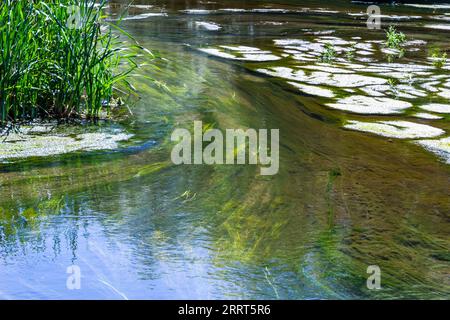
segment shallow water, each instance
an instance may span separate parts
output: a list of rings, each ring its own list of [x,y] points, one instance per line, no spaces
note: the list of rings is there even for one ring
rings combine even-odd
[[[443,29],[429,29],[427,25],[445,25],[449,8],[434,9],[408,6],[382,6],[382,14],[392,17],[382,22],[397,24],[413,43],[402,58],[386,56],[382,49],[383,31],[367,31],[363,15],[367,5],[344,1],[274,2],[228,1],[224,4],[193,4],[188,8],[184,1],[135,1],[144,6],[132,8],[122,26],[147,48],[157,51],[166,59],[158,62],[161,72],[146,66],[140,71],[161,81],[156,84],[139,77],[134,83],[142,98],[132,106],[133,116],[121,124],[133,137],[115,150],[82,151],[45,157],[10,160],[0,165],[0,298],[96,298],[193,299],[216,298],[312,299],[329,298],[449,298],[449,254],[450,168],[445,147],[449,130],[449,114],[420,106],[449,103],[446,94],[450,77],[448,65],[437,71],[426,58],[428,45],[449,49],[449,34]],[[219,128],[280,128],[280,172],[274,176],[260,176],[256,166],[173,166],[170,161],[170,134],[175,127],[191,128],[194,119]],[[346,124],[358,122],[405,121],[432,127],[432,132],[445,132],[434,138],[423,126],[411,136],[402,131],[399,138],[345,129]],[[407,102],[387,114],[330,107],[353,95]],[[353,40],[364,53],[355,55],[354,61],[338,61],[332,65],[318,63],[316,55],[324,42],[331,41],[345,50]],[[381,266],[382,290],[366,289],[367,266]],[[81,290],[67,290],[67,266],[79,265],[82,275]],[[276,68],[302,70],[303,78],[294,80],[259,72]],[[214,48],[241,57],[251,52],[249,59],[232,59],[213,56],[197,49]],[[382,85],[392,77],[400,80],[396,95]],[[431,120],[414,117],[422,111],[443,117]],[[280,57],[254,63],[254,54]],[[246,46],[239,51],[220,46]],[[397,133],[399,127],[387,128]]]

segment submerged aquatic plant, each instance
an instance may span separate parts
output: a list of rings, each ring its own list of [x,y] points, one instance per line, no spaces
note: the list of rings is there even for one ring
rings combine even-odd
[[[388,83],[390,90],[395,98],[398,97],[398,89],[399,81],[397,79],[393,78],[389,78],[388,81]]]
[[[349,62],[353,61],[355,57],[356,49],[356,43],[352,43],[354,44],[351,44],[350,48],[346,53],[346,57]]]
[[[445,52],[442,53],[440,49],[439,48],[435,48],[430,51],[430,58],[432,59],[433,65],[437,68],[442,68],[447,62],[447,53]]]
[[[398,48],[400,49],[396,49],[395,52],[387,54],[387,61],[390,63],[394,62],[396,58],[397,59],[400,59],[404,57],[405,53],[405,49],[403,48]]]
[[[109,24],[102,20],[106,0],[96,3],[90,0],[55,0],[50,2],[42,0],[4,0],[0,5],[0,126],[19,121],[37,118],[46,118],[69,119],[81,116],[92,119],[98,118],[103,109],[110,107],[114,90],[120,88],[126,88],[128,74],[138,66],[133,59],[137,54],[136,49],[140,46],[136,43],[129,47],[124,47],[120,35],[112,33],[112,29],[121,30],[116,24]],[[132,37],[123,32],[128,38]]]
[[[331,63],[336,57],[336,51],[332,45],[328,43],[326,44],[325,45],[324,50],[321,54],[319,58],[320,61],[326,63]]]
[[[395,27],[391,25],[386,32],[387,41],[386,42],[387,47],[391,48],[392,49],[400,49],[402,44],[406,42],[406,36],[403,32],[398,32]]]

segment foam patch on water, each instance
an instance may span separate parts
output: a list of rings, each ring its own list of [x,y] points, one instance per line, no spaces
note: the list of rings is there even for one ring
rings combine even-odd
[[[344,45],[349,45],[352,43],[350,42],[337,37],[325,36],[323,36],[316,40],[317,42],[326,44],[337,45],[335,46]]]
[[[412,115],[414,116],[414,117],[423,119],[432,120],[436,120],[443,119],[443,117],[428,113],[416,113]]]
[[[450,4],[403,4],[404,6],[408,6],[420,8],[438,9],[450,9]]]
[[[390,87],[387,85],[381,85],[377,86],[369,86],[361,88],[359,89],[368,95],[374,97],[382,97],[386,96],[387,92],[390,91]]]
[[[424,83],[420,85],[421,87],[429,92],[433,92],[434,93],[440,91],[434,86],[439,85],[440,82],[438,81],[431,81],[433,82]]]
[[[104,133],[102,132],[85,133],[74,135],[53,133],[46,127],[38,126],[35,128],[22,128],[19,133],[11,133],[6,137],[2,137],[2,142],[0,142],[0,161],[14,159],[33,157],[43,157],[70,153],[78,151],[111,150],[118,148],[118,142],[129,140],[133,136],[122,131]]]
[[[284,22],[268,21],[264,21],[260,23],[263,25],[269,25],[280,26],[288,23],[289,22]]]
[[[221,46],[220,50],[219,48],[199,48],[198,50],[207,54],[218,57],[226,59],[244,61],[255,62],[259,62],[276,61],[281,59],[281,57],[274,55],[268,51],[263,51],[257,48],[241,46],[242,47],[236,46],[237,47],[229,46]],[[224,52],[223,50],[226,50],[230,52]]]
[[[406,139],[429,138],[440,136],[445,133],[444,130],[427,125],[404,121],[386,121],[372,122],[350,121],[343,127],[348,129],[371,133],[390,138]]]
[[[371,51],[362,50],[358,50],[356,53],[360,55],[365,55],[365,56],[369,55],[373,55],[374,53]]]
[[[402,94],[396,96],[402,97],[402,95],[405,97],[409,98],[422,97],[426,97],[427,95],[427,93],[421,90],[417,89],[410,85],[402,84],[395,86],[395,91],[399,92]]]
[[[246,52],[261,52],[261,50],[259,48],[247,46],[233,46],[223,45],[219,47],[229,50],[243,53]]]
[[[420,19],[423,17],[421,16],[408,16],[390,15],[385,15],[382,14],[378,15],[371,15],[371,17],[376,18],[386,19],[391,20],[405,20],[416,19]]]
[[[312,65],[302,66],[303,69],[305,69],[321,71],[332,73],[346,74],[350,74],[354,73],[354,71],[341,68],[326,66],[328,65],[322,65],[316,64],[318,65]]]
[[[212,48],[200,48],[198,50],[208,54],[211,55],[227,59],[237,59],[237,57],[236,56],[222,51],[218,49]]]
[[[150,9],[154,7],[153,5],[143,5],[132,4],[128,5],[130,8],[145,9]]]
[[[282,47],[286,49],[292,49],[300,51],[307,52],[313,55],[319,55],[325,51],[325,45],[329,44],[333,45],[334,50],[339,53],[344,52],[349,50],[347,47],[352,43],[337,37],[322,37],[315,40],[317,42],[313,42],[300,39],[275,39],[274,41],[275,45]],[[346,47],[339,46],[338,44],[344,45]]]
[[[281,57],[270,54],[260,53],[244,53],[242,58],[238,58],[238,60],[254,62],[259,62],[274,61],[279,60],[282,58]]]
[[[252,9],[232,8],[225,8],[217,10],[222,12],[237,13],[263,13],[268,14],[272,13],[279,14],[289,13],[294,11],[286,9],[276,8],[258,8]],[[184,10],[184,12],[189,11],[189,13],[197,13],[203,11],[209,11],[207,10]]]
[[[397,55],[401,53],[401,51],[397,49],[389,48],[381,48],[381,52],[382,52],[389,55]]]
[[[432,67],[423,65],[416,64],[412,64],[392,63],[377,63],[374,67],[390,69],[391,70],[395,70],[407,73],[425,71],[433,69]]]
[[[327,35],[335,33],[335,30],[327,30],[313,31],[309,29],[309,30],[302,29],[305,31],[305,34],[320,35]]]
[[[353,16],[360,17],[365,16],[366,18],[367,14],[367,13],[360,12],[358,13],[354,13],[351,12],[347,13],[349,16]]]
[[[423,27],[429,28],[443,30],[450,30],[450,24],[428,24]]]
[[[423,40],[411,40],[407,41],[402,45],[407,46],[422,46],[427,44],[427,42]]]
[[[301,91],[307,94],[312,95],[330,98],[334,97],[334,94],[331,90],[315,86],[307,85],[295,82],[287,82],[290,84],[296,87]]]
[[[331,103],[325,104],[332,108],[355,113],[366,114],[393,114],[400,113],[406,109],[412,106],[411,103],[403,101],[380,97],[370,97],[358,95],[344,98],[340,100],[336,103]]]
[[[146,19],[152,17],[167,17],[168,15],[167,13],[159,12],[157,13],[146,13],[130,16],[124,18],[121,20],[139,20]],[[119,19],[114,19],[117,20]]]
[[[217,31],[221,29],[222,27],[219,25],[215,23],[211,22],[202,22],[196,21],[195,24],[199,27],[205,29],[209,31]]]
[[[367,85],[374,85],[383,84],[387,82],[387,80],[382,78],[372,77],[355,74],[344,74],[346,75],[338,74],[333,74],[330,80],[324,79],[321,83],[337,87],[359,87]],[[311,82],[316,82],[313,78]],[[316,81],[321,82],[320,79]]]
[[[371,43],[361,42],[354,44],[354,48],[357,49],[368,51],[373,51],[373,44]]]
[[[450,113],[450,105],[448,104],[438,104],[432,103],[434,104],[429,104],[421,106],[419,107],[422,109],[433,112],[440,113]]]
[[[275,45],[286,48],[287,49],[294,49],[299,51],[308,52],[311,54],[319,55],[320,53],[324,51],[324,44],[320,43],[314,43],[309,41],[298,39],[277,39],[275,40],[274,41]]]
[[[444,16],[440,15],[442,16],[431,16],[432,19],[439,20],[450,21],[450,17],[448,16]]]
[[[311,12],[318,13],[335,14],[339,13],[339,11],[326,9],[322,8],[317,9],[309,10]]]
[[[345,67],[350,69],[358,71],[359,70],[364,69],[365,72],[368,67],[365,65],[361,64],[349,63],[347,62],[343,64]]]
[[[214,10],[198,9],[190,9],[188,10],[183,10],[179,11],[188,14],[196,14],[203,15],[212,13],[216,12]]]
[[[450,99],[450,90],[446,89],[441,89],[441,91],[437,94],[440,96],[444,98]]]
[[[357,87],[368,85],[384,84],[388,80],[381,78],[371,77],[354,74],[334,74],[327,72],[315,71],[308,75],[302,70],[295,70],[285,67],[276,67],[269,69],[261,69],[255,70],[258,72],[280,78],[302,82],[305,82],[309,84],[332,86],[340,88]]]
[[[286,53],[292,54],[292,58],[295,60],[300,61],[307,61],[305,62],[317,61],[317,58],[315,57],[313,57],[307,54],[303,54],[297,53],[292,50],[285,50]]]
[[[450,137],[446,137],[439,140],[420,140],[416,142],[418,144],[422,146],[429,151],[430,151],[436,154],[440,157],[448,164],[450,164]]]
[[[244,12],[248,11],[246,9],[234,8],[226,8],[222,9],[218,9],[221,11],[228,12],[236,13],[234,12]]]
[[[266,9],[252,9],[251,12],[258,13],[288,13],[289,11],[290,10],[282,9],[272,9],[268,8]]]

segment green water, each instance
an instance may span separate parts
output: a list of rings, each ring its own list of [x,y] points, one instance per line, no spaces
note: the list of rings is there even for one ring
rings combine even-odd
[[[386,117],[352,114],[324,107],[325,98],[303,94],[278,79],[261,75],[254,70],[269,64],[233,61],[217,58],[198,52],[196,48],[225,44],[252,46],[279,53],[272,43],[274,39],[303,37],[301,29],[334,30],[334,35],[346,39],[353,36],[370,39],[384,39],[383,31],[368,32],[364,21],[347,17],[346,11],[365,11],[366,6],[341,2],[312,1],[299,5],[294,1],[272,3],[272,8],[323,8],[341,12],[294,15],[266,13],[191,15],[178,11],[186,9],[184,1],[142,2],[155,5],[149,12],[165,11],[169,15],[124,21],[123,27],[146,47],[159,52],[164,59],[157,62],[160,71],[145,66],[139,72],[157,78],[160,85],[139,77],[133,82],[142,97],[131,107],[134,114],[121,124],[136,136],[117,151],[80,152],[58,156],[17,160],[0,165],[0,298],[99,298],[190,299],[223,298],[273,299],[370,298],[449,298],[449,259],[450,166],[433,154],[410,142],[342,129],[345,120],[378,120]],[[195,119],[217,128],[280,128],[280,170],[276,176],[261,176],[258,166],[194,165],[174,166],[170,160],[170,134],[177,127],[191,128]],[[427,21],[407,19],[396,22],[408,36],[443,47],[448,46],[448,31],[422,28]],[[191,4],[190,9],[251,8],[267,6],[268,2],[231,1],[221,5]],[[382,6],[383,12],[400,15],[439,15],[430,9]],[[381,269],[381,290],[367,290],[368,265],[378,265]],[[68,290],[66,267],[78,265],[82,274],[80,290]],[[227,27],[216,32],[194,28],[194,21],[210,21]],[[448,115],[435,122],[407,119],[449,131]],[[407,53],[401,63],[426,60],[422,53]],[[280,25],[260,23],[266,21],[290,23]],[[387,119],[404,119],[402,114]],[[449,70],[435,71],[448,76]],[[270,63],[286,66],[285,61]],[[377,53],[376,59],[387,59]]]

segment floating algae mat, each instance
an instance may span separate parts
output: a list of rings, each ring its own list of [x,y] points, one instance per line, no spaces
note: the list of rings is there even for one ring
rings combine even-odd
[[[132,136],[122,129],[110,129],[103,130],[97,129],[93,132],[85,132],[76,127],[51,125],[41,125],[37,124],[32,126],[23,126],[11,132],[4,133],[0,142],[0,161],[33,157],[42,157],[58,155],[80,151],[109,150],[117,149],[120,142],[129,140]]]
[[[441,157],[449,164],[450,164],[450,137],[449,137],[438,140],[421,140],[417,142],[418,144],[423,146],[427,149],[435,153]]]
[[[436,67],[433,63],[436,59],[427,58],[427,41],[420,39],[408,39],[400,50],[386,47],[384,33],[378,34],[380,39],[365,39],[353,36],[339,36],[340,31],[328,30],[323,34],[303,28],[296,37],[275,38],[259,47],[248,44],[231,44],[212,46],[197,49],[209,55],[243,64],[251,71],[281,81],[298,90],[299,95],[318,97],[317,102],[325,108],[329,108],[348,113],[349,122],[343,127],[363,132],[369,132],[385,137],[414,138],[439,136],[447,131],[448,125],[436,124],[437,129],[430,125],[412,122],[414,118],[432,121],[445,119],[442,115],[450,113],[448,102],[450,95],[449,85],[450,79],[449,67],[450,63],[445,61],[441,67]],[[352,114],[365,116],[388,115],[404,116],[409,119],[391,119],[399,121],[400,127],[391,122],[351,121]],[[332,51],[331,61],[324,61],[322,57],[328,55],[331,45]],[[415,61],[401,59],[405,55],[414,55]],[[408,15],[401,19],[409,20]],[[416,58],[425,54],[425,58]]]
[[[331,103],[326,105],[329,107],[346,111],[365,114],[387,114],[400,113],[404,110],[412,106],[410,103],[404,101],[400,101],[389,98],[383,98],[360,96],[356,96],[354,95],[338,101],[337,103]]]
[[[422,109],[433,112],[440,113],[449,113],[450,115],[450,104],[430,104],[426,105],[420,106]]]
[[[263,51],[257,48],[245,47],[240,47],[222,46],[218,48],[201,48],[198,50],[213,56],[215,56],[227,59],[245,61],[261,62],[268,61],[275,61],[281,59],[281,58],[272,54],[271,52]]]
[[[387,121],[371,122],[349,121],[349,123],[344,126],[345,128],[377,134],[383,136],[393,138],[407,139],[422,138],[427,138],[436,137],[445,134],[443,130],[428,125],[420,124],[415,123],[406,121]]]

